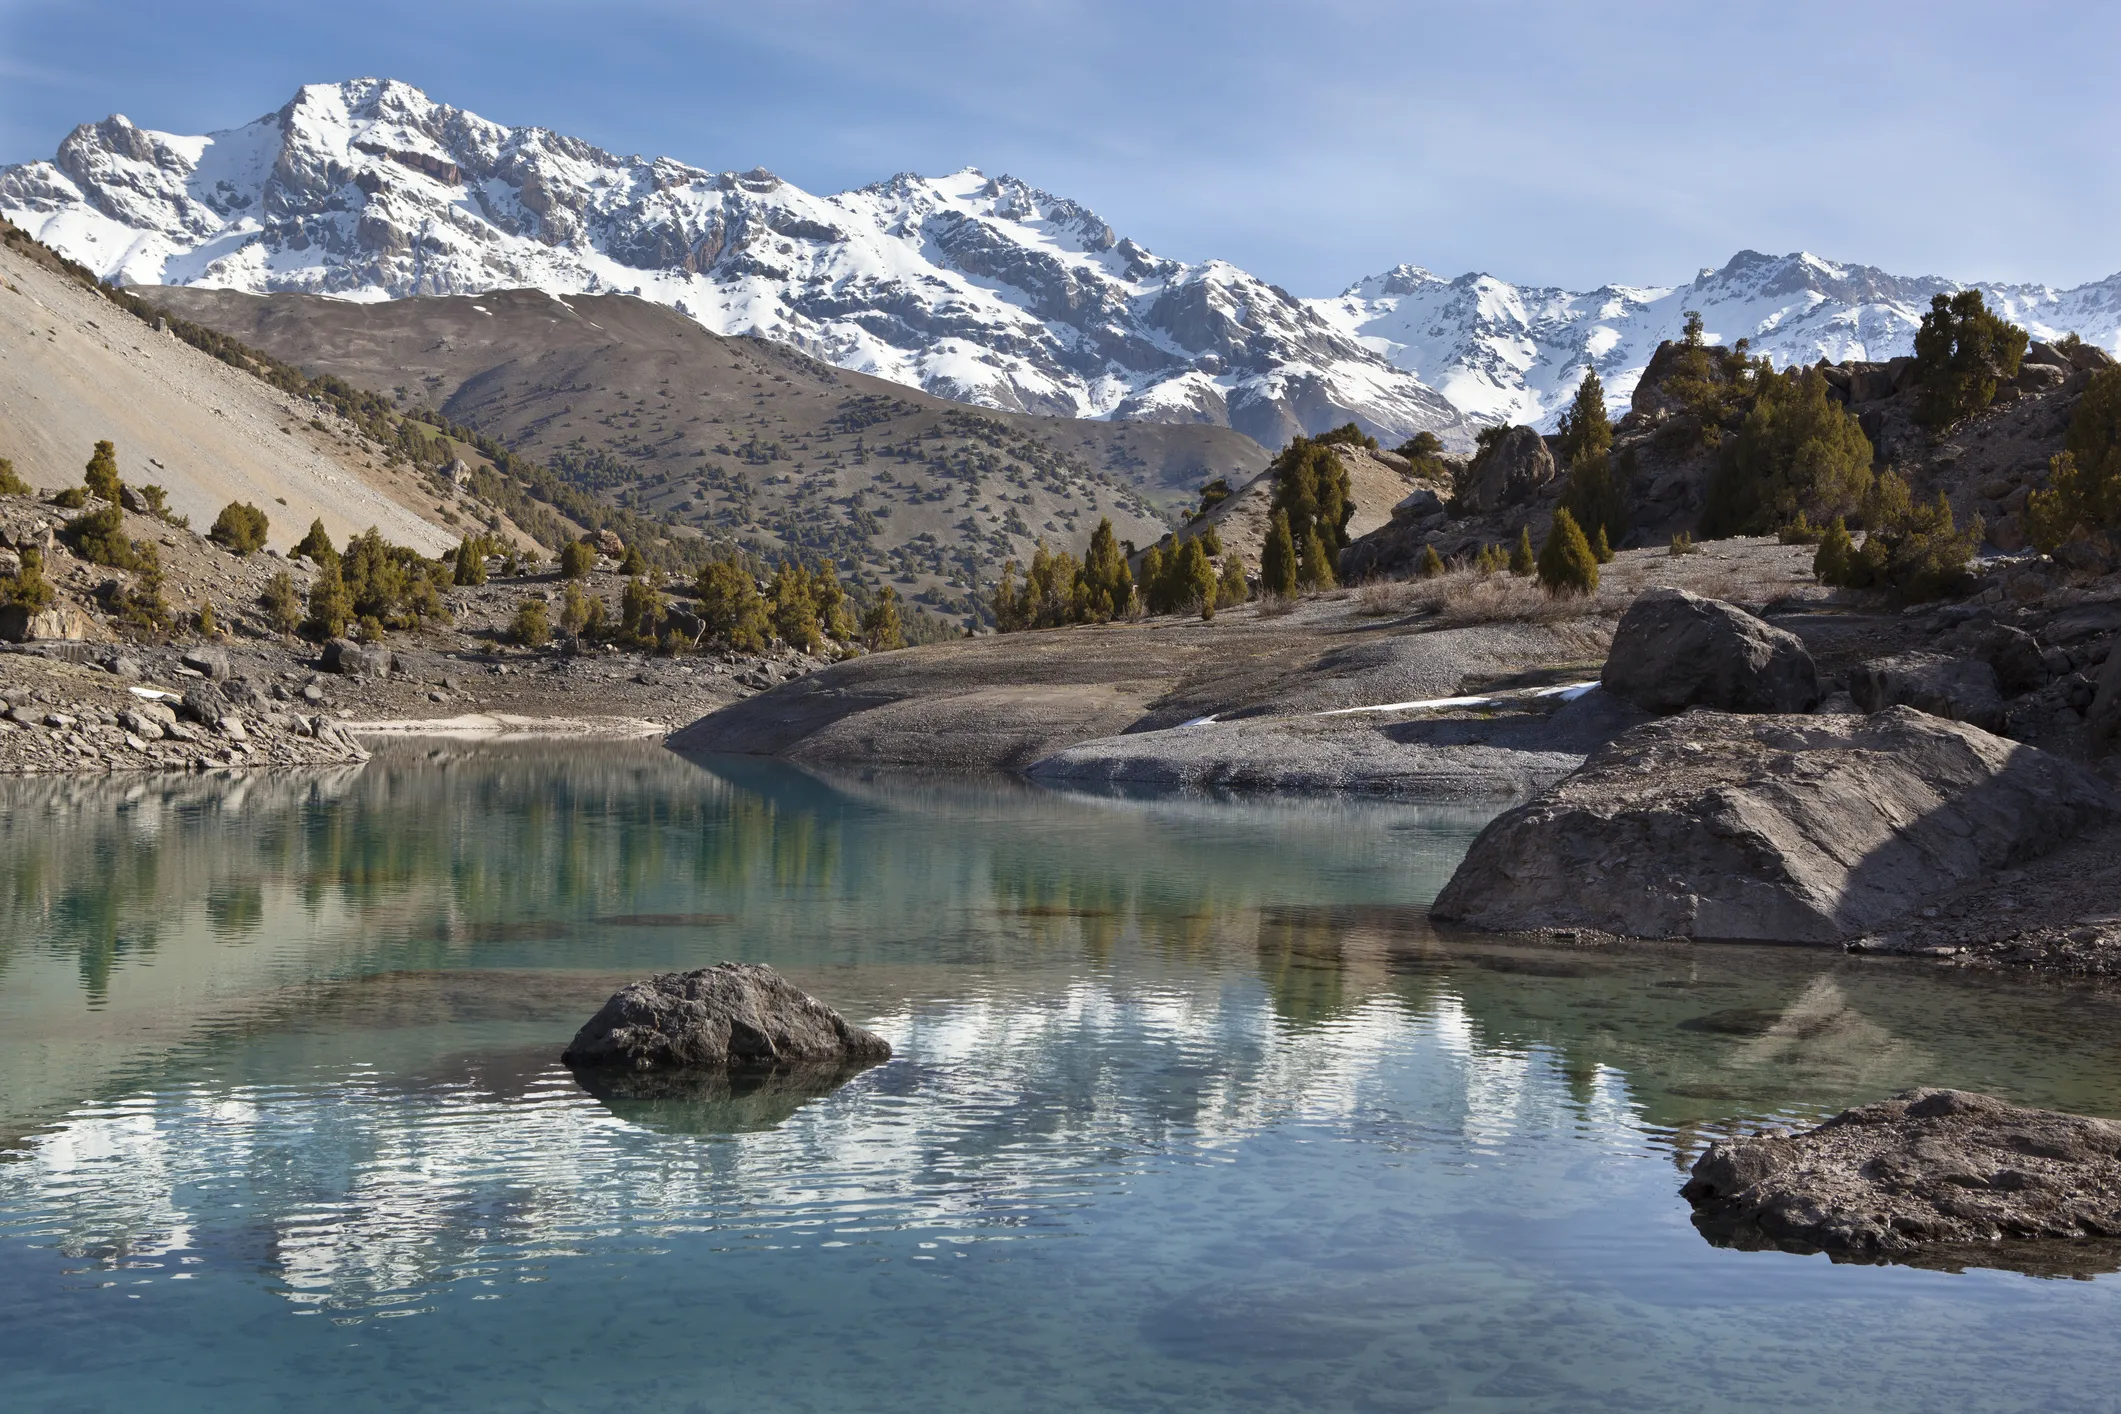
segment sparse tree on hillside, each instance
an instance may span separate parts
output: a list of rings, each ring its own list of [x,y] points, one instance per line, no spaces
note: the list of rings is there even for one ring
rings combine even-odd
[[[2030,338],[2027,332],[1988,310],[1981,291],[1971,288],[1950,296],[1936,295],[1914,338],[1915,375],[1921,389],[1917,416],[1932,427],[1944,428],[1990,405],[2000,384],[2016,377]]]
[[[1423,579],[1435,578],[1445,573],[1446,566],[1435,547],[1433,544],[1424,546],[1415,569],[1416,576]]]
[[[1874,450],[1855,417],[1829,396],[1827,383],[1818,368],[1794,368],[1779,374],[1767,373],[1758,378],[1756,400],[1735,435],[1729,439],[1709,485],[1702,530],[1708,537],[1773,533],[1801,514],[1816,525],[1857,511],[1871,488]]]
[[[0,456],[0,495],[26,496],[31,494],[31,489],[17,474],[11,460]]]
[[[1221,563],[1217,596],[1217,608],[1235,607],[1249,601],[1250,589],[1243,559],[1234,550],[1224,556]]]
[[[2034,545],[2049,553],[2074,536],[2121,530],[2121,367],[2107,367],[2094,374],[2079,401],[2065,438],[2065,450],[2050,460],[2050,488],[2032,493],[2024,512],[2025,528]]]
[[[475,587],[484,585],[487,580],[486,560],[489,548],[486,536],[466,534],[461,540],[455,554],[452,574],[453,584],[462,587]]]
[[[1558,425],[1559,458],[1565,468],[1573,471],[1585,458],[1605,458],[1611,452],[1613,431],[1606,409],[1603,387],[1595,368],[1587,368],[1570,407],[1561,414]]]
[[[541,599],[527,596],[520,601],[510,628],[510,638],[520,646],[536,649],[550,641],[551,629],[546,602]]]
[[[1327,440],[1299,437],[1291,441],[1270,466],[1275,484],[1270,509],[1287,515],[1293,545],[1301,557],[1311,536],[1317,536],[1322,552],[1315,561],[1326,576],[1319,583],[1330,585],[1332,567],[1348,542],[1347,527],[1354,510],[1348,473]]]
[[[320,518],[314,519],[311,526],[292,552],[296,556],[308,559],[321,565],[328,559],[337,560],[337,551]]]
[[[86,467],[84,483],[90,494],[114,505],[119,503],[122,491],[114,445],[111,441],[99,441],[95,444],[92,456]]]
[[[292,636],[300,626],[302,615],[301,600],[289,572],[282,570],[274,573],[267,583],[261,597],[268,621],[274,631],[285,636]]]
[[[220,511],[208,533],[208,538],[239,556],[247,556],[265,547],[270,521],[263,511],[247,503],[231,502]]]
[[[562,549],[560,560],[560,571],[563,578],[569,580],[579,580],[585,578],[596,567],[596,550],[588,541],[577,539],[568,542]]]
[[[20,605],[34,613],[50,606],[55,597],[55,590],[42,574],[43,556],[36,546],[26,546],[19,551],[20,568],[13,575],[0,577],[0,605]]]
[[[1548,536],[1537,560],[1538,579],[1549,595],[1586,595],[1595,591],[1599,581],[1598,561],[1581,528],[1566,509],[1558,508],[1554,511]]]
[[[884,652],[903,648],[905,644],[898,595],[890,585],[884,585],[862,617],[861,629],[864,645],[870,652]]]
[[[340,561],[335,556],[322,562],[319,572],[312,583],[308,599],[310,631],[320,640],[341,636],[353,614],[353,602],[344,582]]]
[[[802,652],[814,654],[822,648],[822,631],[818,621],[816,603],[807,572],[797,563],[790,561],[778,566],[769,594],[771,622],[775,633],[787,645]]]
[[[1133,582],[1109,518],[1105,516],[1094,531],[1082,570],[1087,613],[1092,621],[1101,622],[1124,616],[1132,606]]]
[[[1537,563],[1528,527],[1521,527],[1520,537],[1510,556],[1509,567],[1512,574],[1518,577],[1528,577],[1536,573]]]

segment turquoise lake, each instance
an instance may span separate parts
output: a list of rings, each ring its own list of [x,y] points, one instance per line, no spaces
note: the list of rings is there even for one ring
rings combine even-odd
[[[2121,996],[1832,954],[1768,949],[1544,950],[1434,932],[1424,914],[1487,812],[1323,800],[1093,799],[999,781],[815,774],[762,761],[685,761],[651,747],[394,746],[359,770],[276,778],[0,782],[0,1406],[10,1411],[545,1410],[719,1411],[2120,1410],[2121,1282],[1853,1266],[1709,1246],[1676,1191],[1711,1136],[1818,1116],[1919,1083],[1979,1088],[2019,1101],[2121,1118]],[[828,1094],[606,1104],[556,1060],[574,1029],[627,978],[732,959],[764,961],[894,1043],[896,1056]]]

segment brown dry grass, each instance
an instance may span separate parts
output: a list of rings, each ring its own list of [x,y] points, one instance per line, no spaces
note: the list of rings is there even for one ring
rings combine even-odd
[[[1602,568],[1598,590],[1590,596],[1551,596],[1534,580],[1500,572],[1486,575],[1462,566],[1429,580],[1373,581],[1360,587],[1358,613],[1369,618],[1424,613],[1443,626],[1458,627],[1489,623],[1557,623],[1597,617],[1616,618],[1643,592],[1654,587],[1680,587],[1706,596],[1755,607],[1779,600],[1828,597],[1809,574],[1810,547],[1784,547],[1768,539],[1717,541],[1692,556],[1671,557],[1663,548],[1623,552]]]

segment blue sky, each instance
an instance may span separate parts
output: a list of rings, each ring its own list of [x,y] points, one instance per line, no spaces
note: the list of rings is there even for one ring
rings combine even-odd
[[[145,126],[192,133],[239,124],[281,106],[300,83],[387,74],[500,122],[541,124],[623,152],[665,154],[717,169],[765,166],[816,192],[859,185],[901,170],[1007,172],[1093,207],[1120,232],[1177,259],[1227,258],[1302,295],[1323,294],[1404,259],[1451,275],[1475,268],[1528,284],[1675,283],[1747,246],[1777,253],[1800,248],[1909,274],[2075,283],[2121,270],[2120,7],[2087,4],[1719,3],[1449,3],[1042,0],[612,0],[596,5],[537,0],[364,0],[327,6],[257,0],[0,0],[0,162],[48,156],[72,125],[120,110]]]

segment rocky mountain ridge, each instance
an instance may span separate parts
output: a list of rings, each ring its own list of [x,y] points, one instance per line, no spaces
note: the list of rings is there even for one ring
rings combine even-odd
[[[1471,431],[1446,400],[1324,320],[1309,304],[1227,263],[1168,261],[1117,235],[1088,209],[1015,180],[969,169],[936,179],[904,174],[862,189],[819,198],[763,170],[717,173],[665,158],[621,157],[545,129],[497,125],[389,80],[305,86],[285,107],[241,128],[196,138],[149,131],[118,115],[74,130],[51,160],[0,169],[0,213],[103,276],[131,284],[191,284],[258,292],[301,291],[364,300],[535,287],[554,294],[634,293],[685,313],[715,332],[769,336],[839,366],[1007,412],[1230,426],[1269,446],[1352,419],[1392,441],[1425,429],[1462,442]]]
[[[1513,284],[1483,273],[1448,279],[1407,264],[1355,283],[1335,299],[1311,302],[1329,322],[1439,390],[1470,418],[1531,424],[1550,431],[1588,368],[1596,367],[1615,415],[1627,410],[1630,396],[1660,342],[1682,338],[1687,311],[1699,311],[1710,343],[1733,344],[1742,337],[1777,364],[1887,360],[1911,354],[1913,336],[1933,296],[1965,289],[1963,283],[1935,276],[1902,277],[1871,266],[1836,264],[1804,251],[1778,257],[1747,250],[1682,286],[1659,289],[1610,284],[1588,292]],[[1989,303],[2042,340],[2072,332],[2110,351],[2121,349],[2121,273],[2071,290],[2033,284],[1980,283]]]
[[[1688,309],[1702,312],[1712,342],[1746,338],[1779,364],[1902,356],[1932,295],[1964,287],[1942,276],[1906,276],[1799,252],[1776,257],[1749,250],[1675,288],[1609,284],[1587,292],[1513,283],[1483,272],[1445,278],[1409,263],[1356,282],[1337,296],[1305,300],[1223,261],[1179,262],[1150,253],[1077,202],[970,168],[938,178],[905,173],[857,190],[817,197],[767,171],[716,172],[667,158],[623,157],[540,127],[503,127],[387,79],[305,86],[285,107],[240,128],[198,137],[151,132],[117,115],[72,131],[52,159],[0,168],[0,214],[113,280],[374,300],[535,287],[554,294],[635,293],[689,315],[714,332],[771,337],[835,365],[995,409],[1048,415],[1229,426],[1271,447],[1352,419],[1390,444],[1423,429],[1459,445],[1477,423],[1505,420],[1550,428],[1586,368],[1596,366],[1618,411],[1660,340],[1677,337]],[[2121,350],[2121,274],[2073,288],[1981,282],[1991,301],[2042,339],[2070,333]]]

